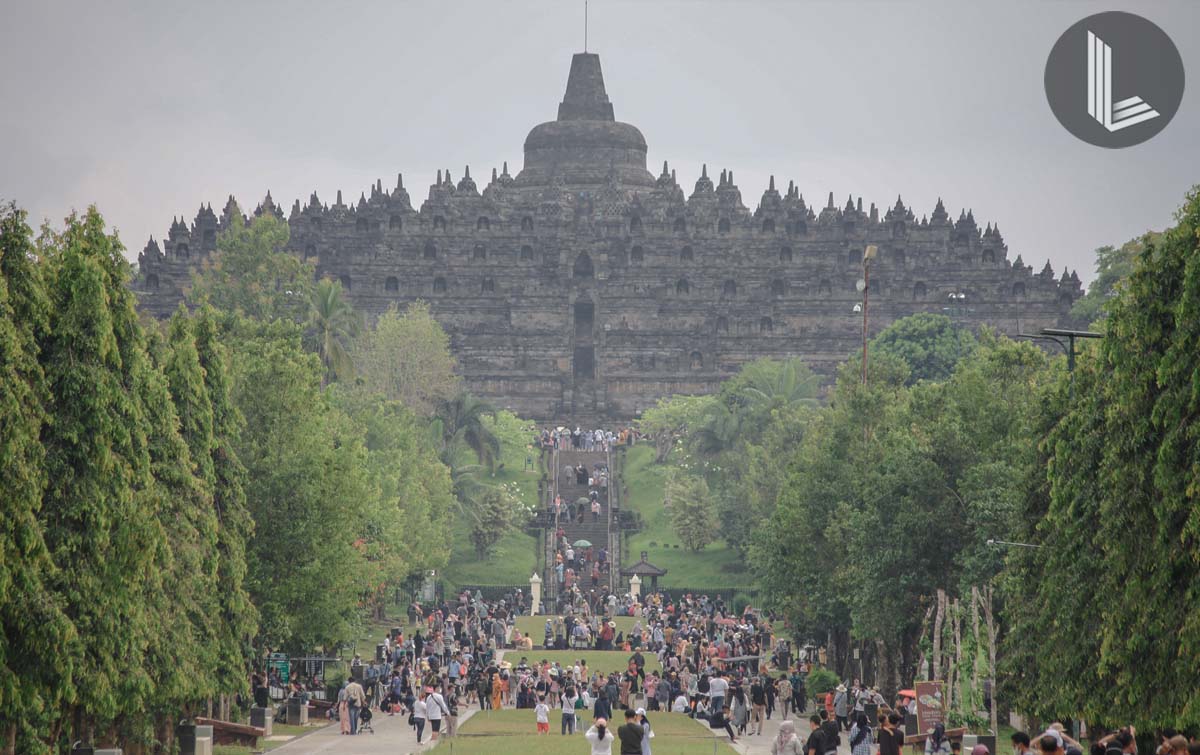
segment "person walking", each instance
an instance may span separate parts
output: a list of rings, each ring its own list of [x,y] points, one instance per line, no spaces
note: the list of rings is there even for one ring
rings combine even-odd
[[[347,687],[350,680],[346,680],[338,693],[337,700],[337,706],[340,725],[340,733],[343,735],[349,735],[351,731],[350,723],[349,706],[347,698]]]
[[[750,688],[750,698],[752,714],[751,721],[752,735],[761,735],[764,725],[766,706],[766,689],[761,677],[755,677]]]
[[[359,717],[362,709],[366,704],[366,697],[365,692],[361,684],[357,681],[352,679],[346,688],[346,698],[349,710],[350,726],[350,735],[357,735]]]
[[[429,724],[431,733],[431,742],[438,742],[443,718],[449,714],[449,709],[442,695],[430,688],[426,690],[427,694],[426,699],[426,718]]]
[[[874,743],[869,720],[865,712],[858,712],[849,735],[850,739],[851,755],[871,755]]]
[[[417,740],[418,745],[422,743],[423,736],[426,718],[427,708],[424,691],[421,691],[413,705],[413,712],[410,717],[410,722],[416,730]]]
[[[793,700],[793,690],[792,685],[786,674],[781,674],[779,680],[775,683],[776,695],[776,699],[780,707],[781,716],[784,720],[788,719],[790,713]]]
[[[850,724],[849,720],[850,702],[847,689],[844,683],[837,686],[833,705],[837,723],[840,731],[850,729]]]
[[[607,719],[603,717],[597,717],[593,724],[585,734],[585,738],[590,744],[590,755],[612,755],[612,744],[615,739],[613,732],[607,728]]]

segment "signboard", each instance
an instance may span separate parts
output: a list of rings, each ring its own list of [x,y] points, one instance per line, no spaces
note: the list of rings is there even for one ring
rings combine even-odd
[[[272,653],[269,658],[267,666],[269,670],[276,670],[280,680],[284,685],[289,681],[290,663],[287,655],[282,653]]]
[[[924,735],[929,734],[938,723],[946,724],[945,710],[944,681],[917,681],[914,686],[917,706],[917,734]]]

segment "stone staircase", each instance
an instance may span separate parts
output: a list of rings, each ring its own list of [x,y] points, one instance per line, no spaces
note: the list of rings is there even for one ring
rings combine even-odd
[[[590,471],[598,463],[607,463],[607,453],[599,451],[562,450],[557,453],[557,490],[564,503],[564,514],[560,517],[559,524],[564,531],[568,542],[573,543],[582,539],[592,543],[594,552],[610,547],[609,537],[611,512],[608,488],[597,488],[601,507],[599,518],[594,519],[589,502],[586,506],[582,523],[577,523],[574,514],[574,503],[581,498],[588,498],[589,486],[577,484],[574,474],[570,474],[565,470],[568,465],[576,467],[583,463]],[[590,565],[579,574],[580,590],[587,591],[593,586]],[[607,575],[602,575],[601,585],[608,585]],[[614,554],[609,553],[609,562],[614,562]],[[547,575],[548,580],[554,578],[553,573]],[[609,487],[614,484],[610,476]]]

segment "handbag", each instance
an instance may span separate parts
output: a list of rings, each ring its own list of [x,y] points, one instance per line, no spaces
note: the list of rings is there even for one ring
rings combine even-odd
[[[414,714],[410,714],[408,718],[408,725],[411,726],[415,726],[416,724],[416,718]]]

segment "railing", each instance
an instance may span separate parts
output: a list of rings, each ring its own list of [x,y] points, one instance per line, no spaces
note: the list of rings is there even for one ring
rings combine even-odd
[[[620,490],[620,483],[614,463],[614,443],[607,444],[606,455],[606,463],[608,479],[607,494],[608,513],[606,518],[607,528],[606,546],[609,554],[609,590],[615,593],[619,593],[620,579],[620,571],[622,560],[620,536],[621,530],[619,524],[614,528],[614,522],[617,518],[619,510]]]
[[[554,508],[554,502],[558,496],[559,486],[559,454],[557,445],[553,445],[550,451],[550,470],[547,500],[545,502],[546,509],[550,514],[550,522],[543,534],[545,558],[542,578],[543,594],[543,604],[554,606],[557,611],[558,583],[554,568],[557,549],[556,537],[560,524],[560,512]],[[543,606],[543,613],[550,613]]]

